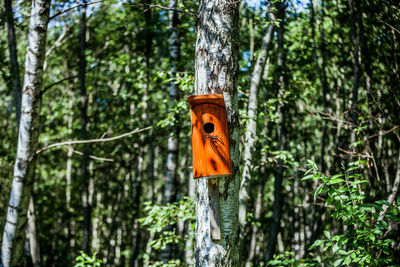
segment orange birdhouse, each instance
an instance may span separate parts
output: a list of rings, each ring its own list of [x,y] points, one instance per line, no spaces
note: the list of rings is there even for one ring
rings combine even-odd
[[[192,139],[193,161],[193,178],[207,177],[211,177],[227,175],[232,175],[231,160],[229,150],[229,143],[226,110],[224,100],[222,95],[197,95],[188,97],[188,101],[190,105],[191,111]]]

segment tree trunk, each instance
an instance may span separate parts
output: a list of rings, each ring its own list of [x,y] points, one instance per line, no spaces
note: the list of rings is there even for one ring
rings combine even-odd
[[[210,205],[213,201],[210,196],[217,197],[211,194],[213,190],[210,186],[210,180],[205,177],[196,180],[196,225],[195,266],[239,266],[239,256],[238,252],[239,234],[238,212],[239,182],[239,118],[237,104],[237,96],[236,84],[238,73],[238,20],[239,16],[238,7],[239,2],[223,0],[200,0],[197,25],[197,35],[195,69],[195,95],[218,94],[223,94],[227,111],[228,129],[233,172],[233,176],[226,176],[218,178],[217,194],[220,198],[220,212],[221,240],[212,240],[210,222]]]
[[[274,184],[274,198],[272,222],[271,224],[266,254],[266,262],[270,261],[273,256],[277,242],[277,238],[280,231],[280,222],[282,215],[283,198],[282,197],[283,168],[283,161],[280,159],[277,167]],[[285,56],[286,56],[283,45],[284,39],[284,26],[285,8],[285,4],[283,1],[278,4],[278,11],[281,21],[279,25],[277,38],[278,50],[278,58],[277,63],[278,79],[277,83],[278,87],[278,98],[283,97],[286,88],[285,75]],[[284,115],[285,117],[284,107],[282,103],[278,109],[279,117],[278,127],[279,149],[280,151],[284,150],[286,145],[285,120]]]
[[[324,15],[324,11],[322,6],[322,23],[316,23],[314,4],[314,0],[310,0],[311,16],[311,25],[312,33],[313,51],[315,63],[319,79],[321,83],[322,87],[323,101],[324,109],[324,113],[328,113],[330,105],[328,101],[329,93],[329,89],[326,72],[326,56],[325,45],[324,28],[319,24],[323,24]],[[321,146],[320,157],[320,169],[323,174],[326,170],[325,157],[325,148],[328,141],[328,120],[324,120],[324,126],[322,132]],[[322,63],[320,67],[317,48],[315,33],[315,24],[319,25],[320,35],[320,41],[321,59]]]
[[[252,162],[254,149],[257,138],[257,119],[258,97],[258,91],[259,87],[267,60],[269,48],[273,38],[275,17],[273,13],[270,13],[270,23],[262,42],[262,44],[258,58],[253,71],[250,88],[248,110],[248,119],[245,137],[244,164],[240,189],[239,203],[239,219],[241,230],[241,239],[243,242],[243,237],[245,233],[245,229],[247,218],[247,206],[250,196],[249,191],[250,187],[251,173],[253,166]]]
[[[81,124],[81,140],[85,140],[87,137],[87,126],[88,122],[87,113],[87,95],[85,82],[86,78],[86,59],[85,55],[86,51],[86,6],[82,6],[81,12],[79,44],[80,50],[79,80],[80,86],[80,102]],[[89,181],[88,164],[89,160],[88,153],[88,147],[84,144],[82,148],[82,159],[80,168],[81,168],[80,176],[81,180],[81,195],[83,218],[83,233],[82,248],[85,253],[89,254],[90,237],[91,213],[89,200],[88,179]],[[87,1],[83,0],[83,4]]]
[[[358,91],[360,76],[360,64],[359,55],[360,41],[359,35],[357,29],[356,20],[356,16],[359,10],[355,11],[354,8],[353,0],[349,0],[350,15],[351,27],[351,36],[353,44],[353,86],[352,93],[351,110],[351,114],[353,126],[353,129],[357,127],[358,123],[357,105],[358,99]],[[354,129],[351,134],[351,143],[355,143],[355,134]],[[355,0],[356,6],[360,7],[359,1],[361,0]]]
[[[4,0],[5,12],[7,22],[8,34],[8,45],[10,57],[10,71],[12,76],[13,86],[14,102],[16,114],[17,121],[17,125],[19,125],[20,118],[21,112],[21,83],[19,71],[19,67],[17,51],[16,37],[14,23],[12,3],[12,0]]]
[[[245,266],[247,267],[251,267],[252,264],[254,260],[255,256],[257,241],[258,237],[257,236],[258,231],[258,227],[256,223],[255,222],[252,226],[252,235],[250,240],[250,244],[248,256],[246,260]],[[264,187],[265,183],[263,178],[261,181],[259,181],[257,192],[257,196],[256,200],[255,205],[254,217],[256,221],[260,219],[262,210],[263,192]]]
[[[166,175],[165,196],[165,204],[176,202],[177,187],[177,167],[178,149],[178,145],[179,125],[174,125],[170,130],[172,134],[168,139],[167,169]],[[180,58],[180,44],[178,28],[179,26],[179,19],[178,12],[174,11],[170,11],[171,30],[171,34],[169,39],[170,45],[170,61],[171,81],[169,90],[170,104],[173,105],[179,98],[179,88],[176,82],[176,73],[178,69],[177,65],[178,65]],[[169,7],[173,9],[177,9],[177,1],[171,0],[170,1]]]
[[[42,89],[43,67],[45,52],[47,25],[49,17],[50,0],[33,0],[29,26],[28,45],[26,50],[25,73],[22,97],[21,117],[18,138],[18,145],[11,192],[6,222],[3,235],[2,250],[2,258],[4,267],[13,266],[23,266],[23,253],[25,229],[27,222],[27,213],[33,181],[35,150],[39,135],[40,99],[40,90]]]
[[[178,184],[177,177],[177,167],[179,147],[179,119],[176,117],[176,124],[172,127],[170,127],[170,135],[168,139],[168,149],[166,167],[167,167],[165,189],[164,193],[165,197],[165,204],[169,204],[175,202],[177,199]],[[170,11],[169,15],[170,19],[171,33],[169,40],[170,58],[170,62],[171,80],[169,90],[170,106],[175,105],[179,98],[179,87],[176,81],[176,74],[178,67],[180,56],[179,23],[179,14],[175,11]],[[167,263],[173,256],[173,248],[172,244],[168,244],[161,252],[161,262]],[[169,8],[173,9],[177,8],[177,0],[169,0]],[[171,231],[176,227],[172,226],[168,226],[164,231]]]
[[[35,213],[34,202],[32,194],[31,193],[28,210],[28,216],[27,238],[29,241],[29,249],[33,267],[37,267],[41,266],[40,255],[39,243],[38,243],[36,227],[36,218]]]

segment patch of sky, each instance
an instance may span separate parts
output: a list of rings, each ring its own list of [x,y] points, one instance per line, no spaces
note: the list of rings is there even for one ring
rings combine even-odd
[[[261,8],[262,10],[266,10],[267,8],[266,4],[264,4],[268,1],[262,0],[245,0],[246,5],[252,8]],[[296,11],[300,12],[304,10],[306,8],[307,4],[310,1],[306,0],[290,0],[290,3],[295,7]]]

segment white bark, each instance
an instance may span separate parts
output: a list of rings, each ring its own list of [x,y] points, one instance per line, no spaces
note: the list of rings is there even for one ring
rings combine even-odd
[[[211,212],[210,203],[215,202],[210,197],[209,183],[207,178],[199,178],[196,182],[196,223],[195,266],[239,266],[238,244],[239,240],[238,205],[239,181],[239,122],[236,93],[236,83],[238,71],[238,2],[226,0],[200,0],[197,27],[196,59],[195,66],[195,94],[223,94],[227,111],[230,152],[232,163],[233,175],[218,178],[218,192],[219,190],[221,239],[212,241],[211,234],[210,218]]]
[[[270,23],[262,42],[262,46],[253,71],[250,88],[248,110],[248,119],[245,137],[244,165],[240,189],[239,204],[240,202],[239,213],[239,219],[241,230],[241,239],[243,238],[247,216],[247,209],[248,201],[250,197],[249,193],[252,167],[253,152],[257,139],[257,118],[258,96],[259,87],[267,60],[269,48],[273,38],[273,33],[275,18],[274,14],[270,12]]]
[[[37,237],[36,224],[36,219],[35,212],[34,203],[32,195],[30,197],[28,212],[28,222],[27,233],[27,237],[29,241],[29,246],[30,254],[33,266],[36,267],[41,266],[40,259],[40,253],[38,241]]]
[[[33,181],[34,151],[38,140],[39,132],[40,100],[40,91],[42,87],[43,65],[45,54],[45,50],[47,26],[49,15],[50,0],[33,0],[29,27],[28,40],[25,65],[25,72],[22,99],[21,115],[18,138],[18,143],[16,159],[14,169],[12,186],[9,203],[7,217],[3,235],[2,250],[2,258],[4,267],[13,266],[19,266],[23,265],[23,252],[25,228],[27,221],[27,212]]]

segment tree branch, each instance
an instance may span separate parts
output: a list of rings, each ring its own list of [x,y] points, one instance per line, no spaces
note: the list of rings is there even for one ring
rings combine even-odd
[[[46,146],[36,151],[35,154],[38,154],[42,152],[51,148],[68,145],[79,144],[91,143],[102,142],[107,142],[112,141],[126,137],[133,134],[142,132],[148,130],[149,130],[153,127],[151,126],[141,129],[136,129],[132,131],[118,136],[107,138],[96,139],[82,140],[68,141],[56,143]]]
[[[143,11],[146,12],[150,9],[153,8],[157,8],[170,11],[174,11],[180,13],[188,15],[196,19],[198,19],[198,16],[195,14],[191,12],[167,7],[159,5],[148,4],[134,3],[124,3],[124,5],[132,5],[136,6],[149,7]]]
[[[394,30],[400,34],[400,30],[399,30],[391,25],[387,23],[381,19],[378,18],[378,22],[379,21],[390,27],[393,31]]]
[[[103,2],[106,0],[96,0],[91,2],[85,3],[77,4],[68,8],[57,13],[53,15],[48,19],[51,20],[58,16],[71,10],[78,7],[91,5],[94,4],[101,2]]]
[[[75,76],[66,77],[58,81],[51,84],[46,87],[41,91],[41,95],[43,95],[46,91],[52,87],[61,83],[67,80],[73,79],[78,77],[78,75],[73,75]]]
[[[89,158],[96,160],[103,161],[114,162],[114,160],[109,158],[105,158],[99,157],[93,155],[89,155]],[[73,153],[80,155],[83,155],[83,153],[79,151],[75,150],[73,150]]]

